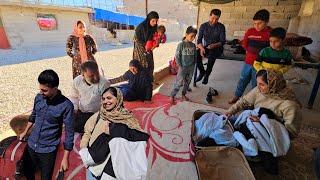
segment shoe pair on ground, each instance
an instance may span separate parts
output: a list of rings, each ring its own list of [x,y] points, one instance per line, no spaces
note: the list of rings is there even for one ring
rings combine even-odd
[[[206,99],[207,103],[210,103],[208,104],[212,103],[213,99],[213,96],[218,96],[219,95],[217,90],[211,87],[209,87],[209,89]]]
[[[217,95],[218,94],[216,90],[212,88],[211,91],[209,88],[209,91],[207,95],[206,100],[209,103],[213,102],[212,101],[212,96],[215,96],[212,94],[215,94],[215,91]],[[196,82],[198,82],[202,80],[202,78],[204,78],[202,82],[202,84],[207,84],[208,82],[208,76],[204,74],[201,74],[197,77]],[[239,99],[239,97],[235,96],[228,101],[229,104],[233,104],[237,102]]]

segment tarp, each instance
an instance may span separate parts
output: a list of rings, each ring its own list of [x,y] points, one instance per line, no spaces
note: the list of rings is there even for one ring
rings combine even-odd
[[[142,22],[145,18],[137,16],[132,16],[125,14],[110,11],[97,8],[94,8],[95,12],[94,16],[94,20],[101,20],[115,22],[117,23],[131,25],[136,26]]]

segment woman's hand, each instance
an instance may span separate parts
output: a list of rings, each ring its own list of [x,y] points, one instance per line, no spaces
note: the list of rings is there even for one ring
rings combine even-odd
[[[248,117],[252,120],[251,121],[255,122],[259,122],[260,120],[261,119],[257,116],[253,116],[251,115]]]

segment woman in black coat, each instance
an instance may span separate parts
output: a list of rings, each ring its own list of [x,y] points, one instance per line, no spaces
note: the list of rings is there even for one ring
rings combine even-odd
[[[148,53],[146,52],[145,47],[146,43],[148,40],[152,40],[153,36],[157,29],[158,22],[159,16],[157,12],[153,11],[151,11],[143,22],[138,25],[135,31],[134,42],[133,59],[139,60],[140,63],[147,73],[151,78],[153,80],[154,63],[153,54],[152,52]]]

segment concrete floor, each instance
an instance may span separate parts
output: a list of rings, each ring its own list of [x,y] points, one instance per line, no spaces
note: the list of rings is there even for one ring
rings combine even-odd
[[[215,64],[211,75],[208,84],[204,85],[200,82],[197,83],[197,87],[193,87],[191,83],[190,87],[192,88],[192,92],[188,92],[187,96],[190,97],[191,101],[212,106],[221,108],[226,109],[230,106],[227,102],[233,95],[238,81],[241,69],[243,62],[239,61],[226,60],[222,60],[218,59]],[[303,70],[296,68],[292,68],[285,76],[286,79],[302,79],[310,83],[307,85],[289,83],[294,90],[298,99],[303,105],[302,112],[303,124],[306,125],[317,128],[320,128],[320,94],[318,94],[314,103],[313,109],[307,109],[307,104],[315,77],[316,73],[311,70]],[[175,76],[171,75],[162,80],[159,88],[159,92],[165,95],[169,96],[172,89],[173,84]],[[209,87],[212,87],[218,90],[220,96],[215,96],[212,104],[208,104],[205,100]],[[248,92],[251,88],[250,83],[245,91]],[[179,91],[178,98],[181,94]]]

